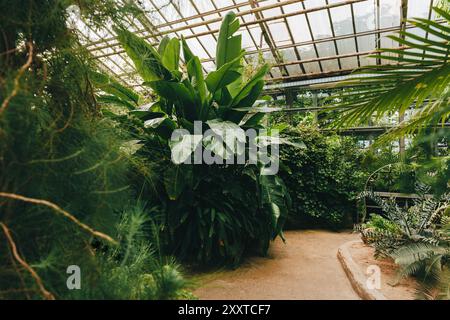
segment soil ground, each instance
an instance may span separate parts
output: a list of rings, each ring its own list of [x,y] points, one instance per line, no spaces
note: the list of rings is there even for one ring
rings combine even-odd
[[[381,274],[380,290],[388,300],[415,300],[417,283],[411,278],[402,279],[398,284],[395,284],[397,279],[397,268],[392,259],[384,258],[374,259],[374,250],[371,246],[364,245],[361,241],[352,245],[349,249],[353,259],[360,267],[363,272],[368,269],[369,266],[376,265],[380,268]]]
[[[272,244],[268,257],[259,257],[250,259],[236,270],[223,271],[200,275],[197,280],[202,285],[193,292],[200,299],[240,299],[245,300],[284,299],[288,300],[299,299],[317,300],[321,299],[328,300],[340,299],[344,300],[359,299],[358,295],[354,292],[337,258],[337,251],[339,246],[348,241],[357,240],[359,235],[348,232],[315,231],[285,231],[286,245],[279,238]]]

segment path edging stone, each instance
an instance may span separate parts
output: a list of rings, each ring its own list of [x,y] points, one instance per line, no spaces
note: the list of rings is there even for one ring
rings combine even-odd
[[[388,300],[383,293],[376,289],[369,289],[367,286],[367,278],[365,274],[353,259],[349,249],[353,244],[358,243],[362,243],[361,240],[347,242],[339,247],[337,254],[338,259],[340,262],[355,292],[364,300]]]

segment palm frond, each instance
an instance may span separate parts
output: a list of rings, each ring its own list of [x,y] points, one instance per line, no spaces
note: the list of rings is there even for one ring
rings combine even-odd
[[[343,88],[341,92],[331,98],[338,103],[334,106],[341,111],[340,117],[332,124],[339,127],[365,123],[373,119],[378,120],[387,115],[396,112],[403,113],[413,106],[417,110],[411,119],[405,121],[385,136],[389,138],[421,130],[426,127],[442,125],[448,122],[450,115],[450,67],[448,54],[450,53],[450,14],[440,9],[435,7],[435,11],[442,16],[445,22],[443,24],[430,20],[418,18],[408,21],[425,34],[434,35],[432,39],[405,31],[401,31],[398,36],[390,36],[391,39],[399,43],[401,47],[396,48],[382,49],[371,57],[383,60],[386,64],[366,66],[355,72],[355,76],[339,84]]]

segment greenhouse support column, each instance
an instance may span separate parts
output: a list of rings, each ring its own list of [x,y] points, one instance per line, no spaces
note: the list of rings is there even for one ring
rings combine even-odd
[[[317,92],[314,91],[313,94],[313,102],[312,107],[315,108],[319,107],[318,106],[318,96]],[[317,108],[316,111],[313,112],[314,118],[313,116],[313,121],[314,123],[318,123],[318,113]]]
[[[401,21],[401,31],[405,31],[406,29],[406,22],[408,11],[408,0],[402,0],[401,3],[400,13]],[[406,136],[402,135],[399,140],[399,150],[400,156],[403,156],[405,152],[406,147],[405,144],[405,137]],[[399,124],[400,124],[404,121],[405,117],[405,113],[406,112],[402,111],[399,114]],[[404,35],[399,36],[403,39],[405,39]]]

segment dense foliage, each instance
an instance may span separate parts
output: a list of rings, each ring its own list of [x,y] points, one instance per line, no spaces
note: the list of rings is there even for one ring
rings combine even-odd
[[[265,175],[268,163],[249,163],[248,138],[238,135],[247,128],[260,129],[263,113],[252,107],[262,90],[264,83],[262,79],[269,69],[268,65],[263,66],[247,79],[243,76],[241,36],[233,34],[239,29],[239,22],[232,12],[225,16],[220,29],[217,48],[217,70],[204,76],[199,58],[193,54],[184,39],[164,38],[157,51],[144,40],[121,28],[117,28],[119,40],[145,82],[157,94],[157,101],[129,113],[125,117],[111,116],[123,126],[132,127],[141,146],[135,155],[142,161],[138,167],[148,167],[142,197],[151,202],[160,213],[160,221],[162,225],[161,242],[166,250],[185,260],[204,264],[239,263],[246,252],[254,251],[265,254],[271,240],[280,234],[287,215],[290,202],[289,196],[281,179],[275,175]],[[214,164],[185,164],[193,158],[197,149],[203,154],[209,152],[218,159]],[[246,160],[245,164],[228,165],[223,162],[243,154]],[[271,143],[273,136],[260,136],[254,137],[256,145],[266,142]],[[185,129],[186,133],[174,140],[170,138],[176,129]],[[180,60],[181,50],[186,64],[186,70],[180,71]],[[195,122],[201,121],[199,134],[194,131]],[[204,134],[209,128],[215,133],[211,137]],[[236,140],[228,141],[226,135],[231,133]],[[236,141],[244,143],[246,147],[241,148],[235,145]],[[140,122],[140,128],[136,128],[137,118]],[[99,81],[104,90],[105,81]]]
[[[351,226],[357,212],[356,195],[362,190],[365,173],[359,168],[363,155],[354,139],[320,132],[318,128],[307,126],[299,126],[282,132],[292,139],[300,139],[305,144],[306,148],[296,148],[289,146],[282,146],[281,151],[282,168],[281,174],[292,197],[292,208],[289,218],[289,225],[293,227],[308,228],[325,227],[335,229]]]
[[[50,299],[81,298],[173,298],[184,284],[173,262],[160,260],[151,252],[159,249],[149,241],[145,244],[137,240],[136,231],[145,225],[137,215],[124,207],[136,203],[129,182],[130,163],[121,149],[122,141],[109,121],[100,115],[91,83],[88,76],[92,68],[89,55],[78,46],[77,36],[67,27],[67,8],[72,1],[0,1],[1,40],[0,48],[0,298]],[[80,7],[85,18],[97,24],[119,16],[122,9],[110,1],[89,1],[75,1]],[[81,289],[72,291],[66,285],[67,267],[74,264],[81,268]]]
[[[398,149],[394,148],[391,144],[377,148],[372,148],[364,152],[364,156],[361,164],[362,169],[368,174],[366,185],[366,190],[407,193],[414,193],[416,182],[425,183],[431,187],[430,193],[439,195],[444,193],[450,188],[450,163],[448,141],[448,133],[445,128],[436,132],[425,132],[424,134],[416,135],[404,154],[399,154]]]

